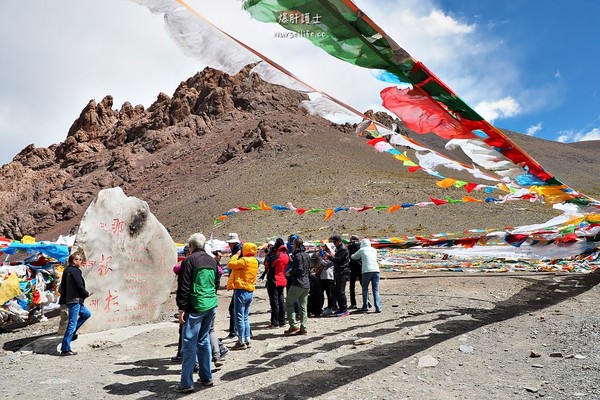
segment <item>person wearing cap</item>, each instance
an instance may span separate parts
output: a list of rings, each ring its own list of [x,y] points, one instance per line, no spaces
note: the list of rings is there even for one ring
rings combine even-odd
[[[255,243],[244,243],[242,249],[242,254],[237,253],[232,256],[228,264],[231,273],[228,280],[227,287],[228,290],[233,290],[233,297],[235,314],[236,330],[238,339],[233,348],[235,350],[244,350],[250,347],[251,330],[250,329],[249,314],[255,288],[255,283],[258,271],[258,261],[256,256],[258,249]]]
[[[286,299],[286,309],[288,317],[289,327],[284,333],[285,336],[296,334],[306,335],[308,333],[307,328],[308,317],[307,304],[310,287],[309,275],[310,271],[310,257],[305,250],[303,239],[297,236],[293,241],[291,260],[292,258],[292,268],[286,274],[291,284]],[[299,328],[294,311],[294,303],[298,301],[299,315]]]
[[[179,323],[179,328],[178,343],[176,356],[172,357],[170,361],[180,363],[182,360],[181,352],[182,344],[182,339],[183,325]],[[189,250],[189,245],[186,244],[183,248],[182,252],[184,259],[191,254]],[[180,272],[181,268],[181,262],[178,262],[173,268],[173,272],[178,276]],[[196,371],[199,368],[195,368]]]
[[[349,315],[347,304],[347,300],[345,292],[346,288],[346,283],[348,282],[350,274],[349,261],[350,259],[348,250],[342,241],[341,237],[338,235],[334,235],[329,238],[330,243],[333,243],[335,247],[335,254],[332,255],[331,250],[327,253],[326,257],[332,261],[334,265],[334,275],[336,290],[336,300],[338,307],[338,312],[335,316],[342,317]]]
[[[229,335],[220,341],[225,344],[232,343],[237,341],[237,337],[236,326],[235,320],[236,320],[234,308],[234,300],[233,294],[228,308],[229,316]],[[237,253],[241,256],[242,246],[243,248],[243,242],[240,241],[237,233],[229,233],[227,242],[231,252],[231,257]]]
[[[206,238],[202,233],[195,233],[188,238],[188,243],[191,255],[182,261],[177,284],[176,300],[179,311],[179,323],[184,325],[182,339],[182,366],[180,383],[176,390],[183,393],[189,393],[194,391],[193,371],[196,358],[199,364],[199,378],[198,383],[204,386],[213,386],[211,366],[212,362],[212,351],[209,336],[210,328],[217,309],[218,303],[216,288],[217,287],[218,271],[217,263],[214,258],[207,254],[204,249]]]

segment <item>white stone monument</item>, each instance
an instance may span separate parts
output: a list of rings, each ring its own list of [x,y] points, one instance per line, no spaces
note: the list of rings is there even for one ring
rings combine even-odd
[[[177,252],[175,244],[164,227],[150,211],[147,203],[134,197],[127,197],[120,187],[101,190],[86,211],[81,221],[74,248],[82,252],[84,256],[84,261],[81,267],[88,291],[94,293],[84,302],[93,315],[81,328],[81,332],[95,332],[147,322],[156,320],[174,285],[176,277],[172,270],[177,261]]]

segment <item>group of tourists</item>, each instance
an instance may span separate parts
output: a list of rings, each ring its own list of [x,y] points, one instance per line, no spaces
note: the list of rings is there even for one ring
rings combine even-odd
[[[234,343],[231,350],[244,350],[250,348],[252,335],[249,318],[259,266],[257,245],[253,243],[242,243],[236,233],[229,233],[228,243],[231,253],[227,266],[230,270],[226,289],[233,292],[229,307],[230,321],[229,336],[219,341],[214,328],[218,303],[217,292],[223,272],[220,262],[222,255],[220,251],[210,252],[203,233],[196,233],[190,236],[184,249],[184,260],[173,268],[177,276],[176,302],[178,307],[179,337],[177,355],[171,359],[182,364],[180,383],[177,387],[178,392],[189,393],[194,391],[193,372],[198,372],[199,378],[196,383],[203,386],[213,386],[211,363],[218,367],[222,365],[221,360],[229,351],[223,344]],[[330,237],[328,242],[309,254],[306,249],[304,240],[296,235],[289,235],[287,243],[281,238],[269,242],[264,261],[267,291],[269,296],[271,313],[268,329],[288,326],[283,336],[308,335],[308,314],[343,317],[349,315],[348,308],[357,308],[355,283],[358,279],[362,286],[362,306],[359,311],[368,311],[371,306],[368,295],[368,287],[372,286],[375,312],[381,312],[379,289],[379,269],[376,252],[367,238],[360,241],[353,235],[347,247],[338,234]],[[61,356],[72,356],[78,354],[71,350],[71,341],[77,340],[77,331],[92,314],[82,303],[92,294],[86,290],[80,267],[82,256],[76,253],[70,256],[60,286],[60,301],[68,310],[68,322],[61,347]],[[350,307],[347,303],[346,285],[350,281]],[[327,298],[327,306],[322,310],[325,294]]]
[[[362,286],[363,303],[360,311],[369,311],[368,285],[372,286],[375,312],[381,312],[381,303],[378,290],[379,282],[379,270],[376,251],[367,238],[359,242],[357,237],[352,237],[348,247],[344,243],[339,235],[330,236],[329,242],[309,254],[301,237],[290,235],[286,244],[282,238],[269,242],[264,261],[266,283],[271,309],[269,328],[288,327],[283,332],[283,336],[308,335],[308,314],[343,317],[349,315],[346,293],[346,283],[351,282],[351,308],[356,308],[355,283],[358,278]],[[187,393],[194,392],[193,372],[197,371],[199,376],[197,384],[204,386],[213,386],[211,362],[220,367],[220,360],[228,350],[222,345],[232,343],[231,350],[245,350],[251,347],[252,336],[249,318],[259,267],[257,244],[240,242],[237,233],[230,233],[228,239],[231,255],[227,266],[230,272],[227,282],[227,290],[233,291],[229,307],[230,323],[229,336],[219,341],[214,332],[214,322],[218,303],[217,296],[221,275],[219,262],[221,254],[207,252],[205,235],[196,232],[188,240],[188,252],[178,271],[178,283],[176,299],[180,326],[180,350],[174,359],[182,362],[181,379],[176,391]],[[309,296],[321,299],[320,305],[309,307]],[[352,272],[353,259],[360,269]],[[323,311],[324,292],[327,297],[327,306]]]

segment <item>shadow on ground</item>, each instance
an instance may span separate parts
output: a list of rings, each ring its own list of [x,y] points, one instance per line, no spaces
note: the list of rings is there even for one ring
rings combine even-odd
[[[600,283],[600,274],[592,274],[555,277],[550,280],[522,277],[516,278],[528,280],[530,284],[508,299],[497,303],[492,309],[458,308],[452,310],[454,315],[459,314],[471,317],[467,320],[448,320],[448,314],[441,314],[437,319],[441,322],[434,327],[440,333],[430,336],[428,340],[419,339],[398,341],[394,343],[371,347],[366,350],[335,359],[340,366],[330,370],[314,370],[289,377],[287,380],[262,388],[258,391],[244,394],[235,398],[244,399],[251,398],[274,399],[312,398],[323,395],[341,386],[379,371],[451,338],[456,337],[490,324],[503,321],[557,304],[569,298],[576,296],[589,290]],[[230,372],[225,376],[230,380],[247,377],[249,368]],[[388,329],[369,332],[371,337],[390,333]],[[405,326],[400,324],[397,330]],[[262,369],[257,368],[257,374]],[[329,350],[326,346],[322,350]],[[293,358],[286,361],[293,362]]]
[[[496,303],[492,309],[470,308],[462,307],[436,310],[429,322],[439,322],[434,327],[437,333],[425,340],[421,337],[417,339],[399,341],[369,348],[349,355],[337,358],[338,367],[328,370],[314,370],[291,376],[284,381],[263,387],[259,390],[234,397],[241,399],[255,398],[268,399],[281,399],[309,398],[322,396],[346,384],[386,368],[440,343],[490,324],[503,321],[540,310],[586,292],[600,283],[600,274],[553,276],[549,279],[519,276],[514,279],[529,281],[528,285],[507,300]],[[322,340],[323,335],[305,337],[290,345],[283,346],[250,362],[251,368],[243,368],[225,373],[222,377],[223,382],[241,379],[299,361],[318,353],[330,351],[342,345],[350,345],[354,341],[336,342],[327,342],[311,351],[291,354],[287,351]],[[115,395],[128,395],[137,393],[147,398],[160,398],[173,395],[175,384],[163,379],[152,379],[128,384],[115,383],[104,387],[108,393]],[[114,372],[118,374],[137,376],[178,375],[178,371],[167,369],[168,359],[148,359],[125,364],[133,367]],[[417,323],[413,321],[402,321],[393,328],[377,329],[378,325],[391,322],[387,320],[362,326],[372,326],[368,336],[373,337],[386,335]],[[356,329],[357,325],[331,332],[329,336]],[[454,318],[461,315],[467,318],[460,320]],[[461,274],[460,279],[468,278]]]

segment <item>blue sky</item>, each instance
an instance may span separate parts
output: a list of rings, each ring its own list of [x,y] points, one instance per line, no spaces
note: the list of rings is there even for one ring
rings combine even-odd
[[[600,35],[600,26],[594,19],[600,15],[600,1],[578,0],[573,7],[559,0],[511,0],[497,1],[455,0],[356,0],[357,4],[402,46],[431,69],[468,103],[497,126],[551,140],[570,141],[600,139],[600,80],[599,76],[600,48],[596,42]],[[0,164],[7,163],[29,143],[44,147],[63,141],[70,126],[90,99],[100,100],[106,95],[113,94],[115,110],[125,101],[149,107],[160,92],[171,95],[179,83],[204,68],[203,59],[187,57],[166,32],[162,18],[130,0],[62,0],[51,2],[44,0],[0,1],[0,35],[11,40],[2,40],[0,70]],[[282,28],[253,21],[241,9],[239,0],[189,0],[189,4],[218,26],[280,63],[305,81],[361,110],[380,109],[379,91],[388,85],[374,79],[370,72],[332,58],[303,39],[283,39],[273,37]]]

